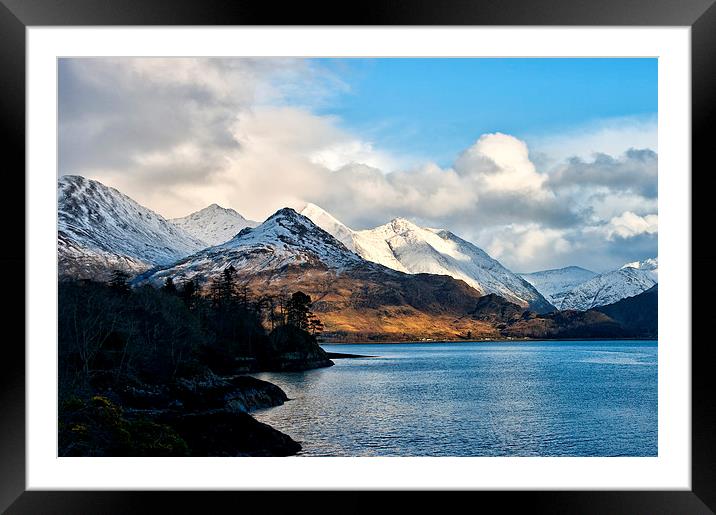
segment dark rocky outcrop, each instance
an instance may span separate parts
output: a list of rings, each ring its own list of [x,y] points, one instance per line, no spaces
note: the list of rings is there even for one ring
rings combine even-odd
[[[268,344],[263,347],[257,356],[259,369],[277,371],[299,371],[330,366],[334,364],[323,349],[319,346],[315,337],[307,332],[292,326],[286,325],[274,329],[269,335]]]
[[[169,385],[129,384],[118,389],[117,394],[122,404],[130,409],[155,410],[162,410],[182,408],[189,412],[213,410],[222,410],[247,413],[262,408],[278,406],[288,400],[286,395],[277,385],[248,376],[235,376],[223,377],[208,373],[201,377],[189,379],[178,379]]]
[[[162,423],[172,427],[185,442],[193,455],[198,456],[291,456],[301,450],[301,445],[285,434],[257,421],[246,413],[227,411],[214,411],[201,413],[180,414],[169,412],[163,414],[158,418]]]
[[[105,390],[85,401],[76,398],[61,405],[60,416],[60,455],[67,456],[285,456],[295,454],[302,447],[287,435],[255,420],[249,414],[253,410],[282,405],[289,398],[277,385],[248,376],[222,377],[207,373],[200,377],[179,379],[169,384],[145,384],[134,381],[130,384],[107,386]]]
[[[346,353],[327,352],[328,357],[331,359],[349,359],[370,358],[374,358],[378,356],[362,355]]]
[[[253,419],[249,414],[240,410],[220,409],[194,412],[183,409],[134,409],[123,406],[107,396],[95,395],[87,400],[73,399],[61,405],[59,425],[59,456],[287,456],[300,452],[301,446],[287,435]]]
[[[246,413],[263,408],[277,406],[282,404],[289,399],[281,388],[271,383],[248,376],[239,376],[223,378],[211,376],[204,380],[196,381],[179,381],[177,392],[179,399],[188,410],[199,410],[220,409],[237,413]]]

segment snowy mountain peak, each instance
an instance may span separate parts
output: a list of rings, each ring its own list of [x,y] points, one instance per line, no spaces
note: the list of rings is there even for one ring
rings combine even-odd
[[[142,206],[124,194],[99,182],[79,176],[67,175],[58,179],[58,246],[60,274],[95,279],[103,278],[114,268],[137,272],[155,265],[167,264],[203,248],[205,244],[171,223],[158,214]]]
[[[230,239],[246,227],[255,227],[258,223],[247,219],[233,209],[223,207],[215,203],[185,217],[169,220],[174,224],[203,242],[207,246],[220,244]]]
[[[226,213],[234,215],[244,219],[246,219],[238,213],[238,212],[231,208],[225,208],[215,203],[213,203],[208,206],[196,212],[197,213],[215,213],[217,212],[222,213]]]
[[[295,210],[299,213],[310,218],[312,216],[319,216],[331,221],[332,222],[340,224],[340,222],[324,209],[317,205],[309,202],[304,204],[303,206]]]
[[[658,269],[658,258],[647,258],[646,260],[631,262],[624,265],[620,268],[631,268],[647,270],[653,270]]]
[[[416,224],[405,218],[397,217],[393,219],[389,224],[396,233],[414,230],[418,230],[422,229]]]
[[[648,258],[644,260],[640,261],[631,262],[626,264],[621,267],[623,268],[631,268],[641,270],[648,271],[655,280],[658,280],[658,257],[653,258]]]
[[[285,207],[278,210],[273,214],[266,219],[266,221],[277,219],[301,220],[307,217],[299,217],[299,213],[294,209],[289,207]]]
[[[276,236],[287,234],[293,232],[297,234],[302,234],[316,226],[307,218],[299,214],[293,208],[282,208],[277,211],[266,219],[263,223],[255,227],[247,227],[243,229],[231,239],[215,247],[220,248],[230,248],[244,243],[252,239],[262,239],[267,233],[272,233]]]
[[[254,228],[256,230],[267,230],[273,227],[280,227],[289,228],[299,233],[309,231],[328,234],[316,224],[308,217],[298,212],[294,209],[289,207],[285,207],[278,210],[267,218],[263,223]]]
[[[342,223],[322,208],[312,203],[308,203],[298,212],[302,215],[307,217],[317,225],[325,230],[340,241],[350,250],[355,250],[353,238],[354,231]]]
[[[560,308],[565,297],[572,289],[596,276],[595,272],[576,266],[569,266],[564,268],[547,270],[523,274],[518,274],[524,279],[531,284],[551,303],[558,308]]]
[[[595,274],[595,273],[589,270],[582,267],[571,265],[573,266],[568,266],[561,269],[562,271],[572,273],[580,273]]]
[[[245,274],[253,274],[282,271],[291,266],[308,266],[339,271],[366,263],[361,258],[346,248],[342,243],[292,208],[282,208],[269,217],[261,224],[253,228],[245,228],[230,240],[218,245],[207,248],[172,265],[163,269],[155,270],[150,274],[140,278],[140,282],[145,281],[161,284],[166,277],[175,277],[179,280],[196,279],[201,283],[218,274],[230,265]]]
[[[369,235],[367,234],[377,235],[386,240],[393,240],[396,245],[398,241],[418,241],[426,236],[431,237],[425,233],[430,232],[424,229],[407,219],[398,217],[385,224],[372,229],[365,230],[357,232],[360,235]]]
[[[398,271],[412,274],[425,273],[450,276],[463,281],[483,294],[495,293],[513,302],[542,311],[548,310],[552,307],[531,285],[508,270],[477,247],[446,230],[422,228],[406,218],[398,217],[385,224],[373,229],[353,231],[320,208],[307,207],[302,212],[308,216],[318,225],[341,241],[350,249],[363,258]]]
[[[639,269],[632,267],[626,267],[600,274],[578,285],[565,295],[559,309],[568,309],[585,310],[596,307],[611,304],[625,298],[637,295],[657,284],[653,271]]]
[[[576,266],[571,266],[559,269],[547,270],[526,274],[519,274],[529,282],[553,304],[560,309],[585,310],[613,303],[625,298],[634,296],[656,285],[658,261],[654,258],[639,262],[629,263],[618,269],[599,274]]]

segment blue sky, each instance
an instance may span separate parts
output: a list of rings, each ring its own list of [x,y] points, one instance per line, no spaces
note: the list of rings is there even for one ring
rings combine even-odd
[[[215,202],[259,222],[281,207],[316,203],[353,229],[372,228],[400,216],[424,226],[445,228],[474,243],[513,270],[524,271],[579,265],[599,272],[657,255],[658,223],[657,172],[657,59],[311,59],[295,58],[78,58],[59,61],[59,174],[81,174],[112,186],[166,217],[181,217]]]
[[[606,119],[631,117],[646,118],[657,114],[657,59],[483,59],[319,59],[315,63],[330,70],[347,82],[349,89],[314,111],[338,116],[346,128],[380,144],[386,151],[427,157],[447,167],[459,152],[472,144],[479,135],[490,132],[503,132],[528,141],[554,133],[561,133]]]

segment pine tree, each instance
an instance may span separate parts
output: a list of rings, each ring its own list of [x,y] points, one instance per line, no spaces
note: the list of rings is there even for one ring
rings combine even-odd
[[[162,288],[163,291],[170,294],[176,294],[177,290],[172,278],[171,277],[167,277],[165,281],[164,285]]]
[[[115,269],[112,273],[111,279],[109,282],[109,286],[113,289],[120,292],[124,293],[128,293],[130,291],[129,278],[130,277],[128,273],[124,271],[119,269]]]
[[[221,297],[221,300],[229,302],[235,299],[236,295],[235,290],[235,286],[234,281],[236,273],[236,269],[231,265],[223,271],[222,279],[219,284],[219,288]]]
[[[191,279],[190,279],[183,283],[180,293],[179,292],[180,296],[186,305],[191,307],[193,303],[194,297],[197,291],[197,287],[195,282]]]
[[[292,295],[287,308],[287,323],[303,330],[308,330],[310,317],[314,315],[310,312],[311,300],[311,296],[299,291]]]
[[[315,314],[309,312],[308,328],[309,332],[314,336],[319,333],[323,331],[325,325],[317,318]]]

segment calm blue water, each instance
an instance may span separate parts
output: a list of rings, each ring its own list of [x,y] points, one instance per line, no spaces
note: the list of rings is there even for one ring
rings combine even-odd
[[[323,345],[327,351],[378,356],[364,359],[336,359],[334,367],[297,373],[262,373],[255,376],[283,387],[290,399],[285,405],[256,412],[255,417],[302,442],[304,456],[657,456],[657,342],[594,341],[583,342],[381,344],[377,345]]]

